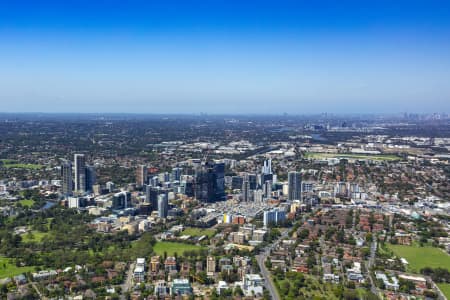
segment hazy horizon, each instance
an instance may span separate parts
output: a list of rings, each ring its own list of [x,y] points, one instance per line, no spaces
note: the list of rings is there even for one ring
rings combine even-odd
[[[339,114],[431,113],[450,112],[450,4],[439,1],[377,1],[372,3],[357,1],[332,2],[266,1],[251,2],[223,1],[162,2],[136,1],[81,1],[70,3],[55,1],[13,1],[0,4],[0,111],[4,112],[189,114],[207,113],[212,114],[303,115],[327,112]]]

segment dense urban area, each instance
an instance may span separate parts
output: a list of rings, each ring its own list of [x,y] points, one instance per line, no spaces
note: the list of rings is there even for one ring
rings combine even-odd
[[[349,115],[269,116],[148,115],[0,114],[0,299],[349,299],[450,299],[450,163],[450,114]]]

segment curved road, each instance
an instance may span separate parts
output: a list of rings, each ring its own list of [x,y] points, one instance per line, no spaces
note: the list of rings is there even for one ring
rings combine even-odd
[[[264,254],[257,255],[256,258],[261,271],[261,273],[265,281],[266,285],[266,287],[269,291],[272,299],[275,300],[279,300],[280,298],[278,294],[278,292],[271,278],[270,273],[267,269],[265,265],[265,261],[268,255],[269,249],[265,249],[265,250]]]

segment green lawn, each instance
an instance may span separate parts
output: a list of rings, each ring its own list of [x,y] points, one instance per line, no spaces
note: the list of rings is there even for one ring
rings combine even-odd
[[[0,257],[0,278],[10,277],[18,275],[22,273],[34,271],[34,267],[16,267],[16,265],[9,259],[4,257]]]
[[[438,284],[437,284],[439,288],[449,300],[450,298],[450,283],[440,283]]]
[[[405,258],[409,264],[408,269],[413,272],[419,273],[422,268],[426,267],[430,267],[434,268],[441,267],[446,268],[450,271],[450,256],[438,248],[427,246],[423,247],[415,246],[411,246],[395,245],[387,244],[388,248],[392,250],[397,256]]]
[[[162,256],[166,250],[167,254],[167,255],[172,256],[175,252],[180,256],[182,256],[183,252],[189,250],[197,250],[202,249],[202,247],[194,245],[187,244],[174,242],[158,242],[154,245],[153,249],[156,254]]]
[[[180,234],[184,235],[188,235],[198,237],[205,235],[209,237],[209,238],[215,235],[216,231],[213,229],[208,229],[194,228],[188,227],[190,228],[187,228]]]
[[[37,164],[30,164],[18,163],[17,161],[8,159],[4,159],[0,160],[2,162],[2,166],[6,168],[12,168],[31,169],[40,169],[44,166]]]
[[[379,160],[392,161],[397,160],[401,160],[401,158],[395,155],[379,154],[380,155],[367,154],[339,153],[323,153],[311,152],[307,152],[305,155],[306,158],[316,159],[337,158],[361,159]]]
[[[35,242],[40,243],[44,237],[48,236],[50,234],[46,232],[34,231],[29,232],[31,233],[26,233],[22,235],[21,236],[23,241],[26,242]]]
[[[34,200],[30,199],[23,199],[25,200],[20,200],[19,203],[23,206],[31,207],[35,202]]]

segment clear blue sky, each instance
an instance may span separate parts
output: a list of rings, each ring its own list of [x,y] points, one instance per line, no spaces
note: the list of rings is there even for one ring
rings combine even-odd
[[[227,0],[141,1],[89,0],[37,1],[3,0],[0,4],[0,112],[126,112],[149,113],[287,113],[298,114],[324,112],[345,113],[450,112],[450,1],[360,1],[237,1]]]

